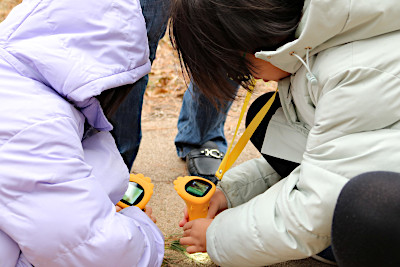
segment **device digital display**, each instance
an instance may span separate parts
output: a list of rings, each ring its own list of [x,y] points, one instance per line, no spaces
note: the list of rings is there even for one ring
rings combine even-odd
[[[206,195],[210,190],[212,187],[213,186],[205,181],[199,179],[195,179],[188,182],[185,187],[186,192],[194,196],[198,197],[202,197]]]
[[[141,201],[144,195],[144,188],[135,182],[129,182],[127,191],[125,193],[121,201],[126,204],[129,205],[135,205]]]

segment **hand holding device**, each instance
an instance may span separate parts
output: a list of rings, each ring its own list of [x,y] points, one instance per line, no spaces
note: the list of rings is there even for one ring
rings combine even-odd
[[[191,221],[200,218],[205,218],[208,212],[209,202],[216,189],[215,184],[206,179],[201,177],[193,176],[187,176],[183,177],[179,177],[174,181],[175,189],[179,195],[186,203],[189,217],[189,221]]]
[[[150,199],[153,193],[153,189],[154,185],[151,183],[151,179],[148,177],[146,177],[142,174],[130,174],[130,180],[128,186],[128,188],[123,197],[116,205],[122,208],[122,209],[131,206],[136,206],[143,210]]]

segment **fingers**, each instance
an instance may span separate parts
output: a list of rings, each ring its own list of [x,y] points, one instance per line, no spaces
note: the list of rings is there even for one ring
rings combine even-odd
[[[189,221],[191,222],[187,222],[183,227],[184,232],[185,231],[192,228],[192,226],[194,222],[195,221]]]
[[[186,249],[188,253],[202,252],[206,252],[206,233],[208,226],[213,220],[207,219],[197,219],[186,223],[183,227],[183,236],[180,240],[180,244],[189,246]]]
[[[183,232],[183,237],[187,237],[191,235],[191,229],[189,229]]]
[[[218,214],[224,210],[228,208],[228,203],[226,197],[223,192],[219,189],[217,188],[216,192],[215,192],[210,201],[209,208],[209,210],[206,218],[211,219],[212,219]]]
[[[179,222],[179,226],[182,227],[189,221],[188,216],[187,206],[185,206],[184,211],[184,215],[183,219]]]
[[[146,205],[143,211],[148,215],[151,215],[152,213],[152,208],[151,207]]]
[[[188,246],[186,249],[187,252],[191,254],[192,253],[203,252],[207,252],[207,251],[204,247],[198,246]]]
[[[180,244],[185,246],[189,246],[186,249],[187,252],[190,253],[202,252],[206,252],[206,247],[199,244],[200,245],[195,245],[196,241],[197,242],[195,238],[191,237],[184,237],[180,239]]]
[[[179,226],[182,227],[188,222],[186,218],[184,218],[179,222]]]
[[[184,212],[184,216],[188,221],[189,216],[188,213],[187,206],[185,206]]]
[[[183,237],[179,239],[181,240],[179,240],[181,245],[192,245],[194,242],[194,238],[189,236],[190,237]]]
[[[205,218],[212,219],[216,216],[216,215],[219,209],[218,210],[218,205],[213,204],[215,205],[210,205],[209,208],[207,215],[207,217]]]
[[[152,209],[151,207],[146,205],[144,209],[145,214],[155,223],[158,221],[156,219],[155,216],[152,215]]]

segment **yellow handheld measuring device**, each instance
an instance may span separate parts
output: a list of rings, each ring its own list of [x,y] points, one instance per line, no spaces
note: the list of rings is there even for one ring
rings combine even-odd
[[[174,187],[179,195],[186,203],[189,217],[189,221],[194,220],[200,218],[205,218],[208,212],[209,202],[216,189],[215,184],[208,180],[204,178],[195,176],[187,176],[183,177],[178,177],[174,182]]]
[[[189,217],[189,221],[199,218],[205,218],[208,212],[209,202],[216,189],[215,184],[207,179],[195,176],[186,176],[184,177],[179,177],[174,181],[175,189],[187,204]],[[274,101],[278,90],[277,89],[269,100],[260,110],[253,119],[244,132],[233,149],[232,150],[232,145],[237,134],[242,119],[244,115],[254,87],[251,87],[246,96],[233,139],[215,175],[220,181],[226,172],[234,163],[258,126],[267,113]]]
[[[128,188],[123,197],[116,205],[122,208],[122,209],[131,206],[136,206],[143,210],[150,199],[153,193],[153,189],[154,185],[151,183],[151,179],[148,177],[146,177],[142,174],[130,174],[130,180],[128,186]]]

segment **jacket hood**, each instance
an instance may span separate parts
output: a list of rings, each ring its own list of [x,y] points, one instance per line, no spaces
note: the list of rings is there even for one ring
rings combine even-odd
[[[297,57],[293,56],[294,53],[300,57],[305,58],[307,51],[312,55],[326,49],[353,41],[360,40],[387,33],[400,29],[400,25],[398,21],[392,19],[400,14],[400,6],[396,0],[361,0],[357,1],[345,0],[305,0],[303,11],[303,15],[296,33],[296,40],[288,43],[282,46],[275,51],[261,51],[256,53],[255,56],[261,59],[268,61],[275,66],[290,73],[294,73],[301,67],[301,63]]]
[[[98,102],[93,96],[99,95],[104,90],[135,82],[150,71],[150,64],[146,29],[139,2],[135,0],[104,1],[90,0],[45,0],[31,1],[27,0],[13,9],[5,21],[0,24],[0,54],[19,72],[50,87],[63,97],[80,109],[88,119],[89,123],[99,129],[111,129],[111,125],[105,118]]]

